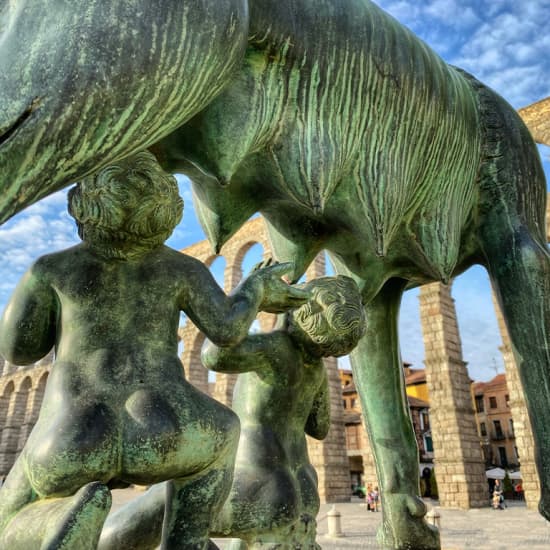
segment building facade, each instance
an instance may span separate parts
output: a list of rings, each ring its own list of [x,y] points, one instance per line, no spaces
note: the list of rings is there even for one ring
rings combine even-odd
[[[487,467],[494,466],[513,469],[519,467],[519,459],[515,436],[514,422],[510,405],[510,397],[505,374],[499,374],[488,382],[477,382],[472,385],[472,393],[474,398],[476,415],[476,421],[485,461]]]
[[[372,477],[372,469],[364,467],[363,458],[370,450],[367,433],[363,422],[361,404],[351,371],[340,369],[339,372],[342,390],[342,405],[344,409],[344,419],[346,438],[346,442],[351,482],[352,486],[364,486],[369,483],[376,484],[376,478]],[[416,396],[421,395],[429,399],[424,369],[411,369],[409,364],[405,364],[404,369],[406,389],[409,408],[419,453],[419,476],[425,467],[432,468],[434,455],[429,413],[429,401]]]

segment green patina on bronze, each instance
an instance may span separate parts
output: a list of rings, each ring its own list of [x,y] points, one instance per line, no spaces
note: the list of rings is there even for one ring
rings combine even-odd
[[[273,332],[249,336],[238,345],[224,348],[208,342],[203,349],[202,359],[205,366],[218,372],[244,373],[238,376],[233,398],[233,408],[241,423],[241,434],[237,454],[232,489],[219,517],[214,523],[213,533],[245,540],[249,549],[274,547],[320,549],[316,542],[316,519],[319,509],[316,472],[309,461],[305,435],[323,440],[330,428],[330,398],[326,371],[321,358],[329,356],[341,356],[350,352],[364,334],[365,322],[360,294],[353,280],[343,276],[313,280],[303,286],[313,294],[310,301],[282,318]]]
[[[477,196],[476,179],[481,159],[477,99],[470,83],[385,13],[375,8],[366,11],[364,1],[320,1],[311,9],[308,2],[281,1],[251,4],[251,35],[243,69],[210,106],[154,149],[171,170],[184,170],[192,174],[202,220],[215,247],[219,248],[254,211],[262,210],[285,239],[288,233],[287,209],[277,208],[275,203],[292,200],[298,225],[301,216],[310,218],[329,237],[314,239],[315,235],[289,236],[299,268],[303,269],[335,230],[352,232],[363,254],[366,248],[375,258],[393,256],[413,244],[412,256],[431,276],[448,280],[458,261],[461,231],[471,215]],[[298,26],[293,10],[301,8]],[[218,182],[232,184],[222,190]]]
[[[202,359],[205,366],[221,373],[239,373],[233,397],[233,408],[241,422],[241,433],[237,452],[232,489],[212,528],[212,535],[242,539],[231,543],[230,549],[289,548],[320,549],[316,542],[316,519],[319,509],[316,473],[308,458],[305,435],[324,440],[330,427],[330,397],[323,357],[345,355],[353,349],[366,330],[360,293],[353,280],[344,276],[315,279],[304,286],[313,295],[309,302],[279,319],[278,325],[271,333],[250,335],[237,345],[221,347],[207,341],[203,348]],[[157,486],[108,518],[99,545],[99,550],[115,550],[120,547],[154,549],[160,540],[160,528],[165,507],[164,486]]]
[[[162,245],[181,218],[183,202],[178,197],[176,179],[164,173],[151,153],[142,152],[85,180],[70,192],[69,205],[84,241],[75,247],[39,258],[20,282],[0,321],[0,354],[16,364],[29,364],[44,356],[55,345],[56,356],[38,421],[0,492],[0,548],[95,549],[110,503],[109,488],[171,480],[166,487],[167,511],[162,536],[162,548],[202,548],[207,542],[212,523],[230,489],[239,432],[238,418],[228,409],[195,389],[185,380],[177,349],[180,310],[185,312],[217,345],[234,345],[244,338],[259,309],[278,313],[307,301],[308,292],[288,285],[280,279],[292,266],[277,265],[257,270],[228,297],[222,292],[203,263]]]
[[[549,271],[544,224],[546,185],[533,139],[513,109],[500,97],[464,72],[449,66],[407,30],[371,3],[360,1],[278,2],[266,1],[251,2],[249,45],[241,71],[209,106],[153,149],[167,170],[185,171],[192,179],[198,215],[217,251],[255,210],[265,215],[277,259],[294,261],[298,278],[319,251],[327,248],[338,271],[354,277],[362,289],[370,331],[352,354],[352,363],[376,461],[385,506],[380,541],[387,548],[439,548],[439,540],[423,521],[425,507],[418,497],[416,442],[403,401],[403,386],[396,321],[403,290],[436,280],[447,282],[475,262],[487,266],[509,325],[537,439],[539,468],[543,489],[541,512],[550,519],[550,416]],[[543,304],[533,317],[531,304]]]
[[[72,4],[44,1],[5,3],[0,9],[0,220],[6,219],[32,201],[97,168],[155,142],[152,149],[167,170],[182,170],[192,177],[199,217],[217,250],[254,211],[261,211],[267,220],[278,259],[293,259],[297,279],[320,249],[329,249],[338,271],[354,278],[361,289],[370,328],[351,358],[376,459],[384,506],[384,520],[379,539],[388,548],[438,549],[440,543],[423,520],[424,508],[418,497],[416,444],[404,404],[396,322],[401,294],[406,288],[438,280],[447,281],[474,263],[487,267],[508,325],[534,429],[542,491],[540,512],[550,520],[550,417],[549,270],[544,221],[546,183],[533,140],[514,110],[499,96],[459,70],[448,66],[421,41],[368,0],[252,0],[248,2],[188,1],[119,2],[105,11],[102,2]]]
[[[162,0],[106,2],[92,0],[82,3],[69,3],[63,0],[22,0],[0,3],[0,220],[3,221],[32,202],[93,172],[117,159],[149,146],[172,131],[207,104],[227,83],[245,49],[248,18],[246,2],[242,0],[214,0],[184,1]]]

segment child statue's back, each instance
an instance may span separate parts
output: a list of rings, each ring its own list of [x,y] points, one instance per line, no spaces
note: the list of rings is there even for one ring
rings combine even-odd
[[[163,544],[171,548],[196,548],[207,541],[211,518],[229,491],[239,433],[238,419],[230,410],[195,389],[185,379],[177,353],[177,332],[181,310],[214,341],[223,346],[242,340],[259,309],[278,311],[302,302],[308,295],[279,280],[288,266],[274,266],[256,272],[227,297],[201,262],[162,245],[180,220],[183,206],[174,178],[163,173],[150,153],[141,153],[82,182],[69,195],[69,210],[76,220],[83,243],[69,249],[40,258],[20,282],[1,321],[0,352],[18,365],[35,361],[56,345],[56,358],[48,384],[40,417],[23,451],[0,493],[0,546],[16,550],[52,538],[51,548],[64,548],[68,542],[94,550],[110,503],[107,488],[133,483],[150,484],[169,479]],[[23,518],[39,506],[45,519],[31,526]],[[80,509],[83,523],[69,520]],[[83,496],[79,490],[87,484],[92,484]]]

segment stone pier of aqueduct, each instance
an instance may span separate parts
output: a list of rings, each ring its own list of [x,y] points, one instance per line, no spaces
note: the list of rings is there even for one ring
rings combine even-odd
[[[465,508],[487,505],[487,490],[480,442],[477,435],[470,389],[470,383],[463,356],[455,309],[450,286],[435,283],[424,287],[420,291],[421,320],[424,339],[426,375],[431,405],[430,413],[440,501],[442,506]],[[38,416],[53,358],[51,353],[35,365],[20,367],[0,359],[0,478],[4,477],[20,452]],[[332,427],[325,442],[309,441],[309,447],[312,461],[318,471],[321,500],[335,502],[349,499],[350,483],[345,441],[341,392],[336,360],[329,358],[326,362],[331,393]],[[509,338],[500,313],[496,308],[503,343],[502,347],[517,445],[527,503],[531,507],[536,507],[539,491],[533,454],[533,438]],[[223,249],[226,264],[223,287],[228,291],[235,287],[242,275],[242,261],[247,251],[256,243],[261,244],[266,256],[271,253],[262,218],[256,218],[243,227]],[[208,373],[200,364],[199,354],[204,336],[188,321],[179,331],[184,347],[182,358],[187,378],[200,389],[209,393]],[[550,97],[518,111],[538,142],[550,145]],[[235,376],[217,374],[212,395],[223,403],[230,404]],[[209,265],[216,259],[205,241],[184,250]],[[376,476],[368,441],[363,441],[363,462],[366,479],[375,480]],[[324,275],[324,258],[320,256],[308,270],[307,277],[312,278]],[[273,318],[263,314],[259,319],[262,329],[267,330],[272,326]]]

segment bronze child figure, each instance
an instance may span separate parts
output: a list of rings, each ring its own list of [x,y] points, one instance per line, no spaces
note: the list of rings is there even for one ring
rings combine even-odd
[[[201,356],[206,367],[219,372],[239,373],[233,397],[233,408],[242,423],[232,488],[220,514],[213,522],[213,536],[238,538],[230,546],[231,550],[250,549],[318,549],[316,542],[316,518],[319,508],[316,473],[309,460],[305,434],[320,440],[326,436],[330,426],[330,402],[326,371],[321,358],[347,354],[353,349],[365,331],[365,319],[359,291],[354,281],[345,276],[319,278],[303,286],[313,296],[307,303],[281,317],[275,329],[271,333],[252,334],[237,344],[223,348],[207,340]],[[100,550],[114,550],[121,547],[155,549],[160,537],[160,519],[163,515],[165,490],[157,485],[108,519],[99,546]]]
[[[359,289],[351,278],[344,276],[317,278],[304,286],[312,295],[311,300],[282,317],[276,329],[270,333],[250,335],[239,344],[223,348],[211,342],[204,347],[202,357],[205,366],[219,372],[239,373],[233,397],[233,408],[242,423],[232,489],[219,518],[214,524],[215,534],[242,538],[247,544],[236,541],[230,546],[231,550],[288,548],[321,549],[316,543],[316,517],[320,506],[316,473],[308,457],[305,434],[322,441],[330,428],[330,398],[326,370],[321,358],[346,355],[355,347],[365,331],[365,319]]]
[[[20,282],[0,322],[0,353],[14,364],[28,364],[40,359],[55,345],[55,359],[38,422],[0,492],[0,547],[13,550],[77,548],[95,550],[104,519],[110,510],[110,488],[132,483],[152,484],[167,480],[166,511],[162,533],[162,549],[206,548],[212,520],[230,490],[240,422],[232,411],[195,389],[185,380],[177,352],[177,332],[181,310],[217,345],[235,345],[246,336],[258,310],[278,312],[305,302],[308,293],[285,284],[280,278],[290,266],[274,266],[255,272],[227,297],[201,262],[162,245],[181,219],[183,204],[174,178],[163,172],[152,155],[144,152],[105,169],[74,187],[69,194],[69,211],[76,220],[82,244],[38,259]]]

